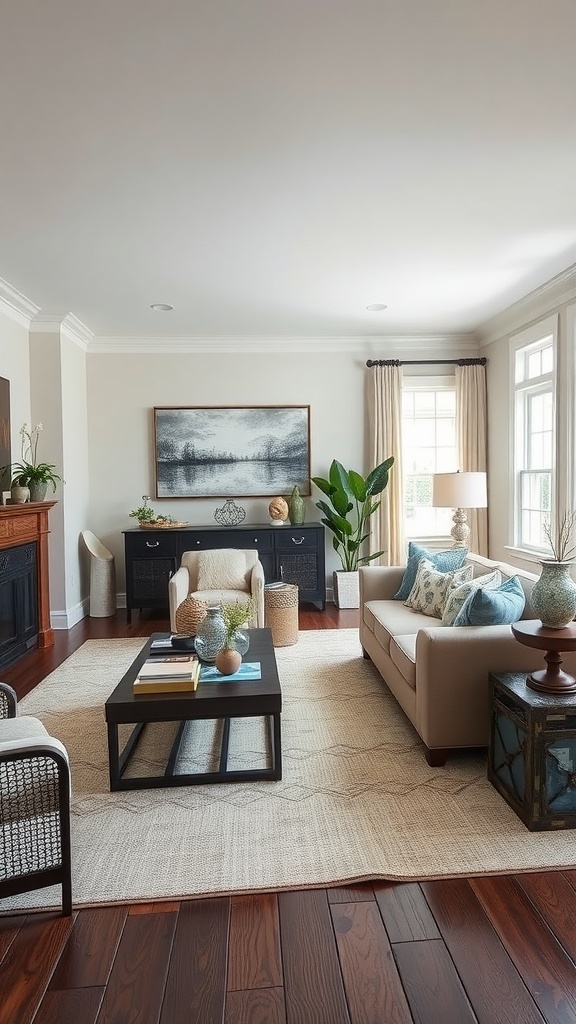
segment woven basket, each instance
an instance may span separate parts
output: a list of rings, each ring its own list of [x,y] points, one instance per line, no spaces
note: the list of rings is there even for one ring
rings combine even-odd
[[[175,617],[176,629],[179,634],[195,635],[199,625],[206,616],[207,603],[188,596],[176,609]]]
[[[291,584],[286,584],[282,588],[268,589],[264,590],[265,610],[265,625],[271,628],[274,647],[281,647],[295,644],[298,640],[298,586]]]

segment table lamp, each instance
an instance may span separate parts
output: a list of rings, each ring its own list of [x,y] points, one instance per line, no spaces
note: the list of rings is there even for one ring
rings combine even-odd
[[[487,489],[485,472],[454,472],[433,474],[433,491],[432,506],[437,507],[449,507],[454,509],[453,522],[451,533],[456,548],[467,547],[470,531],[464,509],[487,507]]]

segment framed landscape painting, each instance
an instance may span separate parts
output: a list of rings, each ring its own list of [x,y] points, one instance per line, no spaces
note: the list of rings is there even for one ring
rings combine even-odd
[[[259,406],[255,407],[154,407],[156,498],[259,497],[288,494],[296,484],[302,495],[310,495],[310,406]]]

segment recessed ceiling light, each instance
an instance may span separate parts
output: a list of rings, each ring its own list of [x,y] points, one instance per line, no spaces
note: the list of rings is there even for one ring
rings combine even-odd
[[[162,303],[156,303],[151,305],[151,309],[158,311],[170,311],[175,308],[170,304]]]
[[[382,311],[388,308],[387,305],[380,303],[374,303],[370,304],[366,307],[367,311]]]

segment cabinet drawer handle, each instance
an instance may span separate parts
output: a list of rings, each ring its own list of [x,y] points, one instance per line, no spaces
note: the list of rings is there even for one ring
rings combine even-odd
[[[300,544],[304,543],[305,537],[303,536],[299,539],[296,538],[292,536],[291,539],[293,543],[297,545],[302,545]]]
[[[146,545],[149,548],[155,548],[159,546],[160,542],[158,541],[152,542],[147,540]]]
[[[254,540],[254,542],[257,546],[258,542],[258,538],[255,537]]]

